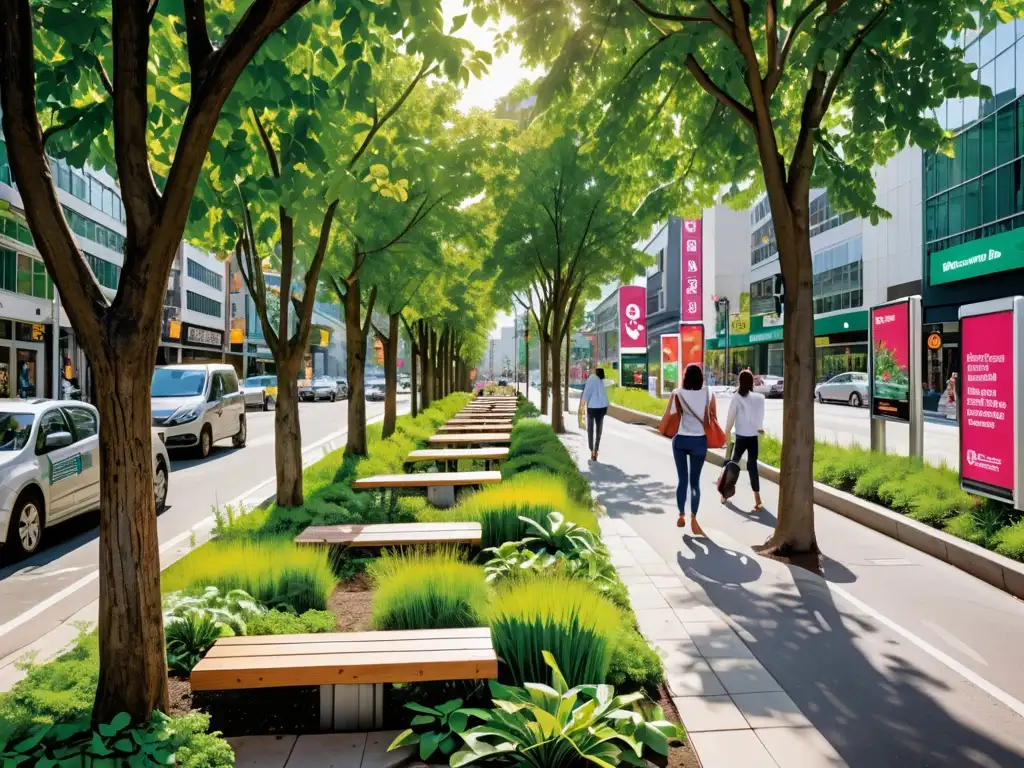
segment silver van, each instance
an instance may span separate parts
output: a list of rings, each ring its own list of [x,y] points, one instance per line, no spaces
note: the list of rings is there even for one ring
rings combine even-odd
[[[247,430],[244,399],[234,367],[224,364],[188,364],[157,367],[154,372],[151,387],[153,425],[164,431],[167,449],[193,449],[200,458],[207,458],[214,443],[230,437],[235,448],[243,448],[246,442]]]

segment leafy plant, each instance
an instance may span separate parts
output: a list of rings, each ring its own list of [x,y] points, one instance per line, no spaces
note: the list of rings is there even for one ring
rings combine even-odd
[[[194,612],[204,613],[216,622],[226,625],[237,635],[247,634],[247,622],[254,616],[265,613],[266,609],[258,603],[245,590],[235,589],[223,594],[216,586],[208,586],[198,595],[182,591],[169,593],[163,597],[163,611],[165,626],[172,618],[182,618]]]
[[[1003,528],[995,537],[996,552],[1010,558],[1024,562],[1024,519],[1018,519],[1016,522]]]
[[[545,665],[541,650],[548,648],[572,684],[605,682],[613,649],[619,638],[622,616],[618,608],[584,581],[561,576],[533,576],[511,581],[496,590],[490,613],[490,625],[495,646],[512,681],[517,684],[543,678]]]
[[[484,566],[488,584],[531,574],[544,573],[548,575],[559,575],[588,581],[598,590],[605,593],[615,592],[621,583],[614,567],[611,563],[607,550],[600,542],[595,542],[592,549],[548,552],[544,547],[535,552],[529,548],[530,543],[525,540],[517,542],[507,542],[499,547],[483,550],[481,555],[490,555]]]
[[[619,688],[626,687],[630,690],[644,689],[653,692],[660,683],[664,682],[664,670],[661,658],[658,654],[633,626],[625,626],[621,634],[620,640],[616,645],[611,658],[606,682]]]
[[[488,712],[486,722],[465,732],[462,736],[466,746],[452,756],[450,764],[455,768],[494,758],[506,759],[516,765],[538,768],[567,768],[585,761],[604,768],[614,768],[620,765],[646,766],[642,758],[645,749],[667,756],[670,742],[682,737],[679,727],[666,720],[659,707],[650,709],[647,718],[636,706],[644,696],[639,693],[617,695],[610,685],[585,685],[570,688],[551,652],[542,651],[543,661],[551,670],[551,686],[530,682],[520,688],[505,686],[494,680],[490,684],[495,709]]]
[[[255,617],[250,621],[247,634],[255,636],[266,635],[300,634],[330,632],[335,629],[337,621],[335,614],[329,611],[311,610],[298,614],[277,610],[272,610]]]
[[[488,599],[488,591],[483,570],[464,561],[464,555],[456,547],[418,548],[399,553],[386,551],[368,567],[368,572],[376,587],[373,603],[373,625],[379,630],[408,630],[470,627],[483,625]]]
[[[219,734],[204,734],[205,739],[195,738],[209,727],[209,719],[204,717],[176,720],[156,711],[147,723],[139,727],[131,727],[131,717],[122,711],[108,723],[101,723],[94,731],[87,717],[64,723],[39,725],[25,737],[14,741],[0,741],[0,762],[5,766],[31,765],[37,768],[59,768],[65,766],[115,766],[126,768],[149,768],[176,764],[193,768],[214,764],[213,759],[223,760],[220,765],[234,763],[229,745],[219,739]],[[175,759],[179,748],[184,753],[181,760]]]
[[[460,743],[456,737],[461,737],[468,727],[469,719],[473,717],[486,720],[489,716],[487,711],[473,708],[463,708],[463,699],[455,699],[433,708],[415,703],[408,703],[403,706],[418,714],[412,720],[409,728],[399,734],[387,750],[392,751],[401,747],[418,745],[420,760],[429,760],[436,752],[449,757]]]
[[[208,614],[195,609],[181,617],[175,616],[170,617],[165,628],[165,638],[169,670],[175,673],[188,675],[219,638],[235,634],[228,625],[215,620]]]
[[[599,546],[597,535],[570,522],[559,512],[550,512],[543,523],[526,517],[520,519],[532,534],[521,541],[523,544],[532,548],[539,547],[538,552],[554,553],[596,552]]]

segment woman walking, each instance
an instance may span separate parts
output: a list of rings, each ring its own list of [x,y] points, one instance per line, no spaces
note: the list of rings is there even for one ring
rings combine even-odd
[[[675,390],[669,404],[669,413],[676,413],[679,407],[681,414],[678,431],[672,441],[672,448],[678,476],[677,497],[678,516],[677,526],[682,528],[686,526],[685,509],[687,499],[689,495],[691,515],[691,529],[694,535],[701,536],[705,535],[696,519],[701,497],[700,479],[708,448],[706,426],[715,415],[716,405],[714,396],[705,384],[703,374],[699,365],[691,364],[686,367],[681,388]]]
[[[747,469],[755,501],[754,514],[762,511],[763,507],[759,493],[758,456],[759,446],[759,437],[763,432],[765,412],[765,396],[753,391],[754,377],[750,369],[740,372],[737,393],[731,400],[727,420],[726,435],[730,434],[735,425],[736,437],[732,460],[738,464],[743,454],[747,452]]]
[[[603,427],[603,421],[609,406],[609,401],[604,383],[604,368],[598,368],[587,378],[581,397],[581,408],[585,405],[587,426],[588,443],[592,460],[597,461]]]

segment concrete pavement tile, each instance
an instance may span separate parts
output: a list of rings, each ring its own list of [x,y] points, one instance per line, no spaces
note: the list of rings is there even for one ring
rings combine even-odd
[[[662,589],[687,589],[682,584],[678,577],[674,576],[652,576],[651,581],[654,585]]]
[[[279,736],[248,736],[227,738],[235,753],[235,762],[236,768],[284,768],[297,739],[295,735]]]
[[[662,640],[652,643],[652,647],[656,650],[661,658],[666,669],[679,665],[685,666],[694,661],[704,659],[691,639],[682,639]]]
[[[617,568],[617,569],[625,567],[635,567],[639,568],[640,564],[633,555],[626,551],[619,552],[610,552],[610,560],[613,566]]]
[[[285,768],[351,768],[361,764],[367,737],[365,733],[350,734],[345,733],[301,735],[295,744]]]
[[[716,623],[700,623],[684,622],[684,627],[698,649],[705,658],[754,658],[748,647],[728,625]]]
[[[675,607],[672,609],[679,620],[685,623],[718,623],[725,627],[724,621],[714,609],[705,605],[694,605],[689,607]]]
[[[688,636],[683,628],[682,623],[670,608],[661,609],[640,609],[635,611],[640,632],[650,641],[681,639],[688,639]]]
[[[735,731],[713,731],[691,734],[691,743],[699,758],[703,768],[780,768],[754,732],[750,730],[737,730]],[[785,768],[806,768],[801,762],[784,763]]]
[[[673,701],[687,733],[694,733],[708,731],[739,730],[748,729],[747,722],[728,694],[716,696],[689,696],[673,697]]]
[[[646,563],[642,563],[641,566],[645,574],[649,576],[667,576],[674,575],[675,573],[672,568],[659,557],[658,562]]]
[[[623,582],[628,584],[627,579],[641,579],[643,584],[649,582],[648,576],[640,566],[616,566],[616,569]]]
[[[635,611],[646,609],[664,609],[669,607],[662,595],[661,591],[651,583],[628,586],[628,592],[631,604]]]
[[[740,694],[733,694],[733,701],[753,729],[782,727],[809,727],[811,724],[789,696],[783,691]]]
[[[799,768],[846,768],[846,764],[827,740],[815,728],[772,728],[753,731],[779,766],[799,766]],[[712,768],[706,764],[704,768]]]
[[[681,662],[670,666],[666,665],[665,677],[667,686],[672,696],[711,696],[722,695],[727,692],[706,661],[702,659],[696,658],[686,663]]]
[[[775,691],[782,691],[781,687],[764,667],[756,659],[744,658],[714,658],[707,660],[710,666],[730,694],[753,693]]]
[[[368,732],[361,768],[393,768],[405,764],[415,753],[414,747],[404,747],[389,753],[387,749],[401,731]]]

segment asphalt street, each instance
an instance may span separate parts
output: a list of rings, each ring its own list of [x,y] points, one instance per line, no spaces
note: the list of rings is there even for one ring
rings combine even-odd
[[[35,557],[0,569],[0,661],[48,633],[97,598],[96,579],[98,516],[95,512],[47,530],[43,548]],[[190,531],[212,515],[212,508],[243,496],[266,499],[274,492],[274,412],[248,412],[248,444],[242,449],[231,448],[230,439],[217,444],[206,461],[173,454],[167,509],[159,516],[159,535],[162,553],[188,539]],[[338,439],[346,434],[347,401],[300,404],[300,418],[304,450]],[[384,403],[368,402],[367,420],[382,416]],[[408,396],[399,396],[399,411],[408,410]]]

